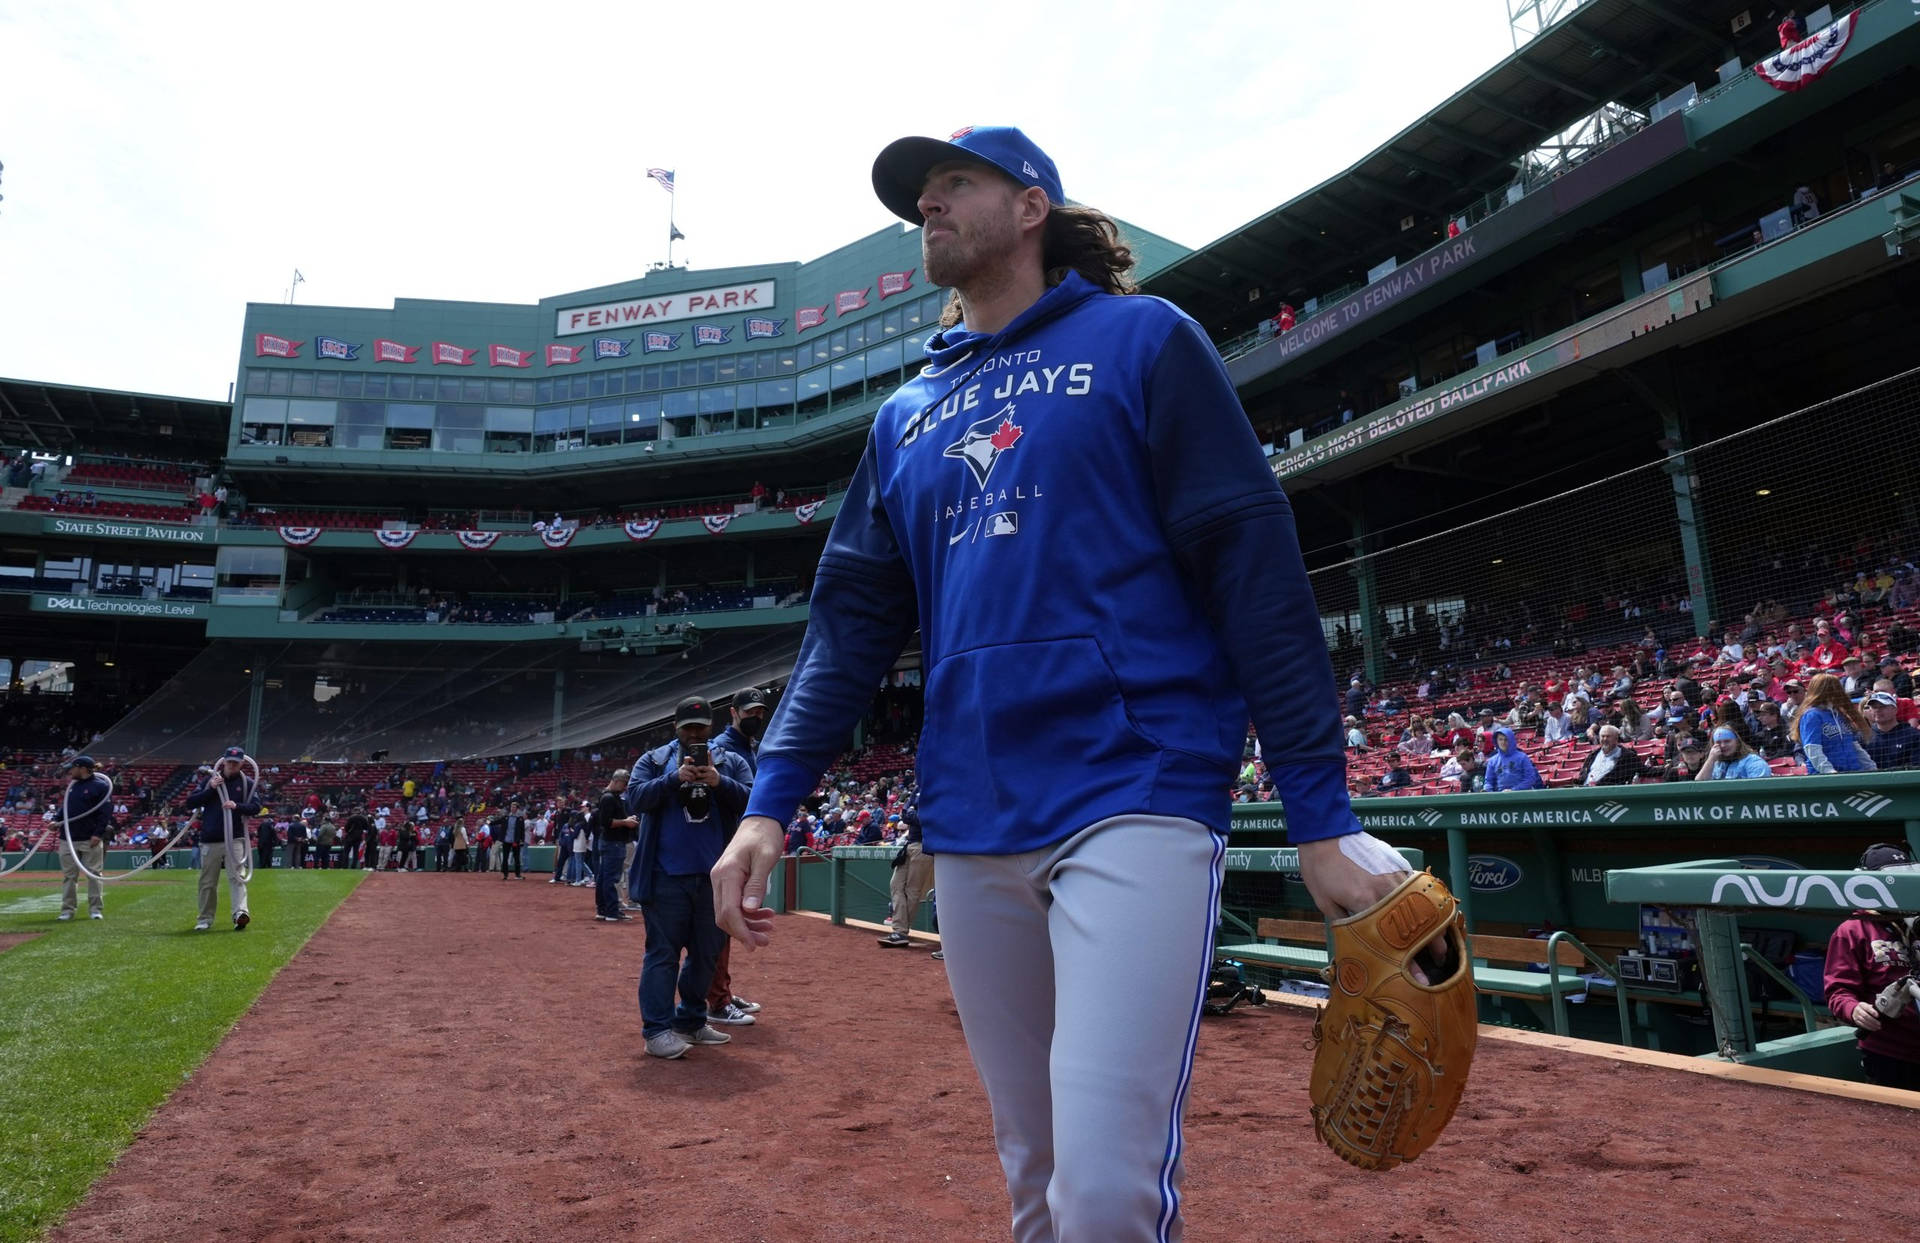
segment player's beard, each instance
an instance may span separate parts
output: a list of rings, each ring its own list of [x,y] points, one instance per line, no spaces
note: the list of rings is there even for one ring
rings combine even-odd
[[[953,233],[932,245],[924,232],[922,241],[923,267],[927,281],[936,286],[966,290],[1006,268],[1008,258],[1017,248],[1020,236],[1010,201],[1006,210],[968,226],[952,225]]]

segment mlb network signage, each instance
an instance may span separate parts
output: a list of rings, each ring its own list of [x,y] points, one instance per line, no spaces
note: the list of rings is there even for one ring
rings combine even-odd
[[[1692,826],[1713,831],[1731,825],[1882,825],[1897,841],[1904,821],[1920,819],[1920,771],[1718,782],[1710,793],[1691,784],[1612,787],[1602,791],[1557,790],[1412,798],[1355,798],[1354,810],[1363,828],[1379,833],[1491,829],[1583,829],[1602,834],[1617,829]],[[1285,831],[1285,814],[1277,802],[1235,805],[1231,825],[1236,832]],[[1489,888],[1503,888],[1511,860],[1490,856],[1475,856]]]
[[[765,313],[774,309],[775,281],[767,280],[752,283],[687,291],[558,310],[554,335],[562,336],[675,321],[700,316],[715,316],[730,312]]]
[[[147,523],[57,517],[46,519],[42,533],[51,534],[184,543],[208,544],[215,542],[211,528],[166,525]]]
[[[205,619],[208,607],[205,603],[65,595],[35,594],[30,597],[30,610],[38,612],[61,613],[78,613],[142,618]]]

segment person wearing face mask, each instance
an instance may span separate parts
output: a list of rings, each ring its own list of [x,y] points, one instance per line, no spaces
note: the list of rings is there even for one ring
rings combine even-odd
[[[771,710],[770,698],[765,691],[754,686],[736,692],[732,698],[731,724],[712,739],[713,749],[732,752],[744,759],[750,774],[757,768],[756,753]],[[708,1022],[729,1026],[753,1025],[762,1006],[732,993],[730,971],[731,938],[726,938],[722,945],[707,1000]]]

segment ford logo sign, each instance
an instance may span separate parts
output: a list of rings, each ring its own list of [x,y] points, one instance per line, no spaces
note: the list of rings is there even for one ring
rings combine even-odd
[[[1468,859],[1469,880],[1470,888],[1477,892],[1499,892],[1519,886],[1524,873],[1517,863],[1504,857],[1487,855],[1470,855]]]

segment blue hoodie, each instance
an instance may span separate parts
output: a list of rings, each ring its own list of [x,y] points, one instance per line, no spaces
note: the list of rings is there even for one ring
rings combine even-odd
[[[1515,791],[1541,788],[1543,783],[1537,770],[1528,756],[1519,748],[1512,729],[1505,726],[1495,726],[1496,744],[1494,752],[1487,758],[1484,770],[1484,788],[1486,792]],[[1504,751],[1499,748],[1498,739],[1503,735],[1510,746]]]
[[[929,339],[930,364],[884,403],[819,562],[807,633],[790,683],[762,744],[748,813],[786,821],[848,736],[917,624],[924,646],[926,719],[917,756],[926,847],[935,853],[1007,854],[1042,848],[1104,818],[1129,813],[1184,817],[1227,832],[1232,781],[1251,717],[1296,843],[1359,831],[1349,803],[1332,670],[1288,502],[1266,463],[1216,352],[1195,323],[1164,300],[1108,295],[1072,274],[993,336],[955,327]]]

